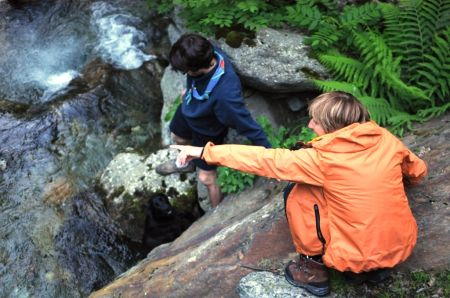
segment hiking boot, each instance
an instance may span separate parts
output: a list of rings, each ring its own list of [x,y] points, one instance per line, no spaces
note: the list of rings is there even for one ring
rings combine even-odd
[[[329,283],[328,272],[326,268],[323,263],[313,260],[313,259],[301,254],[298,262],[290,261],[285,268],[285,277],[288,282],[295,286],[300,287],[305,289],[309,292],[317,296],[326,296],[329,292]]]
[[[167,175],[175,173],[185,173],[194,172],[195,170],[195,166],[192,162],[188,162],[185,166],[181,167],[178,167],[175,159],[173,159],[165,162],[159,165],[155,168],[155,171],[159,174],[164,176]]]

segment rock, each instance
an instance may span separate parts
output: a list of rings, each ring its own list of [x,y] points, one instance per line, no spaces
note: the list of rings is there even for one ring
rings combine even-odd
[[[137,241],[141,241],[143,233],[144,221],[143,203],[153,194],[158,193],[164,193],[168,195],[174,208],[178,211],[184,213],[192,210],[197,201],[196,196],[196,178],[195,173],[185,174],[175,174],[164,176],[157,174],[154,169],[159,164],[167,160],[175,158],[177,154],[175,150],[163,149],[147,156],[143,156],[136,153],[120,153],[111,161],[102,174],[99,181],[100,187],[106,192],[107,207],[113,219],[117,221],[131,239]]]
[[[407,194],[415,217],[419,228],[417,244],[411,256],[402,266],[409,269],[441,270],[450,268],[450,260],[448,249],[450,246],[450,183],[450,142],[450,113],[423,124],[415,124],[413,131],[402,139],[414,153],[418,154],[427,164],[428,168],[428,174],[422,183],[415,187],[407,189]]]
[[[302,110],[306,108],[307,106],[306,102],[301,100],[300,99],[296,97],[291,97],[293,98],[289,98],[287,102],[288,102],[289,109],[294,112],[297,112]]]
[[[73,197],[61,208],[65,217],[54,238],[54,252],[57,258],[59,266],[55,267],[53,271],[47,272],[46,278],[63,279],[70,281],[70,285],[78,290],[85,296],[94,290],[103,286],[135,262],[136,256],[130,249],[124,235],[106,212],[101,198],[93,193],[84,192]],[[63,295],[54,293],[56,297],[73,296],[75,293]]]
[[[229,196],[215,209],[207,213],[196,222],[175,241],[169,244],[158,247],[149,254],[146,259],[123,275],[113,283],[99,291],[93,293],[90,297],[133,296],[164,297],[235,297],[236,286],[241,278],[254,270],[248,268],[273,269],[282,270],[286,261],[293,257],[294,250],[287,227],[281,195],[275,195],[280,192],[279,185],[272,180],[266,180],[260,179],[254,188],[245,191],[238,195]],[[128,286],[132,283],[133,287]]]
[[[241,298],[273,298],[277,297],[281,298],[312,297],[316,297],[305,290],[301,288],[290,285],[285,279],[283,275],[275,274],[267,272],[253,272],[241,279],[237,287],[237,292]]]
[[[144,205],[145,221],[144,232],[142,240],[142,244],[147,253],[159,245],[173,241],[185,230],[189,227],[196,218],[192,216],[187,216],[176,211],[170,203],[167,196],[163,194],[155,194],[150,197]]]
[[[312,83],[311,79],[325,79],[329,76],[324,67],[316,60],[309,57],[309,48],[303,42],[304,36],[300,34],[287,31],[277,30],[266,28],[258,32],[255,40],[256,46],[251,46],[242,44],[240,48],[233,48],[227,45],[223,39],[218,41],[219,47],[223,49],[232,61],[244,84],[256,89],[269,92],[294,92],[315,90],[317,89]]]
[[[7,166],[7,164],[6,160],[2,159],[0,159],[0,171],[2,171],[2,172],[6,170]]]
[[[171,118],[168,115],[169,111],[175,112],[175,105],[176,99],[181,95],[184,88],[185,88],[186,80],[184,75],[178,72],[173,71],[169,65],[165,70],[160,83],[164,103],[162,108],[160,121],[161,125],[161,142],[163,146],[167,146],[172,143],[169,126]]]

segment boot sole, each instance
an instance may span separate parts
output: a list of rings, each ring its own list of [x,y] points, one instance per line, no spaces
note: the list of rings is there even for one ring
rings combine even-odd
[[[288,272],[288,266],[286,266],[285,271],[285,277],[288,282],[292,285],[296,287],[304,288],[305,289],[312,294],[321,297],[325,296],[329,294],[330,290],[329,286],[320,288],[308,284],[300,283],[299,283],[293,280]]]

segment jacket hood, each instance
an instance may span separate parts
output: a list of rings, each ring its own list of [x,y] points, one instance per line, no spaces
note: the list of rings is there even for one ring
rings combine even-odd
[[[384,133],[385,130],[372,121],[364,123],[355,123],[331,133],[322,136],[317,138],[312,141],[312,146],[320,151],[345,153],[349,153],[362,151],[377,145]]]

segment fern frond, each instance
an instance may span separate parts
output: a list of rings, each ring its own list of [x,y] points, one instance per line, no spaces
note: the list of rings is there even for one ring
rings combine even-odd
[[[318,8],[314,5],[308,1],[298,1],[295,6],[290,6],[286,8],[287,13],[285,18],[286,22],[290,23],[290,24],[298,26],[302,28],[306,28],[309,30],[315,30],[318,26],[322,18],[322,14]]]
[[[360,25],[368,25],[376,23],[380,21],[382,15],[381,8],[378,4],[373,2],[369,2],[359,6],[350,5],[345,7],[343,12],[339,17],[342,27],[349,29],[354,29]]]
[[[370,79],[371,73],[367,71],[367,69],[363,63],[357,60],[343,55],[337,52],[330,52],[326,54],[319,54],[318,58],[321,63],[329,69],[331,70],[338,80],[344,80],[359,87],[359,88],[366,89]]]
[[[425,109],[419,110],[417,114],[423,121],[427,121],[442,114],[448,110],[450,110],[450,102],[447,102],[447,103],[441,106],[437,107],[433,107]]]
[[[397,9],[391,5],[382,5],[382,11],[385,18],[385,24],[386,28],[384,34],[388,44],[395,55],[400,55],[404,57],[402,65],[403,73],[409,76],[415,73],[421,63],[425,62],[424,55],[429,54],[429,48],[434,38],[434,34],[442,30],[450,24],[450,5],[447,0],[401,0]]]
[[[400,112],[395,109],[390,105],[388,101],[383,98],[376,98],[364,95],[365,96],[359,96],[358,98],[361,102],[367,109],[372,119],[376,122],[381,125],[387,125],[390,118],[398,114]]]
[[[316,31],[308,37],[305,38],[305,43],[311,46],[314,51],[320,52],[324,52],[331,48],[336,42],[342,38],[343,32],[342,30],[338,30],[338,28],[334,23],[330,23],[326,20],[322,20],[317,31]]]
[[[389,128],[393,133],[398,135],[403,136],[405,125],[408,130],[411,130],[413,121],[415,121],[422,122],[422,118],[416,115],[412,115],[405,112],[400,112],[395,115],[389,118],[388,120]]]
[[[351,94],[355,96],[356,97],[360,97],[361,93],[360,89],[355,85],[347,82],[335,81],[313,80],[313,81],[321,91],[325,92],[340,91],[346,92]]]
[[[419,98],[419,101],[430,100],[423,91],[416,87],[407,85],[400,77],[399,59],[394,59],[391,51],[381,36],[373,32],[355,33],[355,44],[361,53],[363,65],[368,68],[373,69],[374,76],[370,83],[371,92],[369,93],[374,97],[380,97],[387,98],[394,108],[401,110],[403,105],[411,106],[415,104]]]
[[[436,34],[433,42],[430,48],[430,55],[428,54],[424,55],[424,61],[418,65],[417,73],[413,76],[412,81],[425,90],[429,96],[437,101],[443,102],[444,99],[450,97],[450,48],[449,44],[450,36],[450,26],[448,26],[446,30],[440,34]]]

